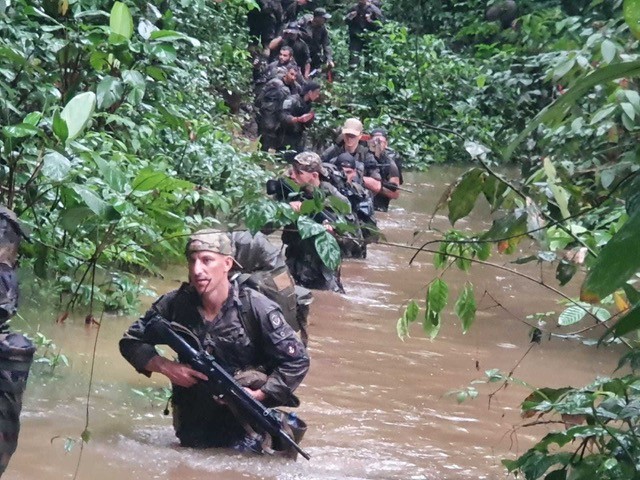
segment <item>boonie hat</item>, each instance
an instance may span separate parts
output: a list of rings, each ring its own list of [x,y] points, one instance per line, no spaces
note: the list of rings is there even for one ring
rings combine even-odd
[[[313,13],[314,17],[322,17],[326,19],[330,19],[331,18],[331,14],[327,13],[326,9],[324,8],[316,8]]]
[[[354,156],[347,152],[339,154],[335,161],[336,167],[341,168],[348,167],[346,168],[356,169],[356,164]]]
[[[303,152],[296,155],[293,160],[294,164],[299,170],[309,172],[316,172],[326,177],[328,173],[325,167],[323,166],[322,161],[318,154],[314,152]]]
[[[355,118],[348,118],[344,123],[342,130],[342,134],[360,135],[363,130],[363,124],[359,119]]]
[[[208,251],[232,257],[235,255],[235,248],[230,236],[228,233],[217,230],[205,229],[206,230],[201,230],[191,235],[188,240],[186,248],[187,257],[190,253],[202,251]]]

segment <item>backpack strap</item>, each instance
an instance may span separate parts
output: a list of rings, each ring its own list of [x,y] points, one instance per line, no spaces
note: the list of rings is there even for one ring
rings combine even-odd
[[[247,288],[241,288],[240,289],[239,296],[241,304],[240,313],[240,319],[247,334],[252,343],[257,346],[261,345],[260,338],[260,331],[261,327],[254,312],[251,301],[251,296]]]

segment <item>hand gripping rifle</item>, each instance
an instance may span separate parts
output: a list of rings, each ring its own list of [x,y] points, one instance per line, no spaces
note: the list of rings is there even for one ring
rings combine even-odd
[[[216,358],[202,350],[198,351],[173,329],[171,324],[161,316],[154,316],[147,324],[145,328],[145,339],[155,344],[165,344],[172,348],[179,356],[180,360],[186,363],[192,368],[206,375],[208,379],[206,386],[214,396],[222,399],[236,411],[248,420],[251,425],[255,426],[281,441],[285,445],[293,448],[306,459],[310,460],[310,455],[302,449],[284,429],[276,413],[251,396],[218,362]]]

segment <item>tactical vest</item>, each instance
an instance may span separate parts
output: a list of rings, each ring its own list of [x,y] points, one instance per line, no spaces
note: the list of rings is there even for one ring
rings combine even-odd
[[[18,248],[21,239],[24,235],[15,215],[12,211],[4,207],[0,206],[0,325],[4,324],[8,319],[16,313],[18,302],[18,287],[17,276],[15,270],[17,263]]]

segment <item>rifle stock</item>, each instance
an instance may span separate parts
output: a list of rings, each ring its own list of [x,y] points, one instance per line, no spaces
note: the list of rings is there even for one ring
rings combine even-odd
[[[222,398],[248,419],[251,423],[268,433],[271,437],[280,439],[284,444],[293,448],[306,459],[310,460],[310,455],[302,449],[288,433],[284,431],[276,414],[254,398],[221,366],[213,356],[195,349],[182,337],[173,330],[170,323],[159,315],[149,321],[145,328],[145,337],[154,344],[165,344],[172,348],[179,356],[181,360],[187,363],[194,369],[206,375],[208,379],[207,386],[215,396]]]

